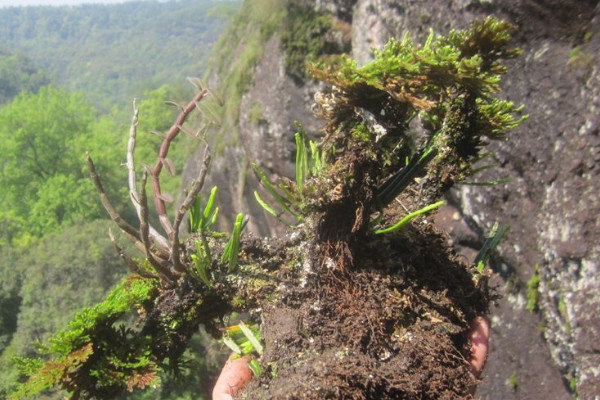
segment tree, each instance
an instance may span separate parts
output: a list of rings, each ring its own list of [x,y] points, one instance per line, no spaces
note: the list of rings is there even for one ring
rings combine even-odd
[[[451,398],[464,396],[474,382],[465,358],[469,350],[464,335],[474,317],[485,313],[493,296],[488,287],[487,257],[504,230],[490,236],[472,266],[459,261],[430,223],[418,218],[443,204],[438,200],[452,185],[478,172],[474,165],[484,157],[482,150],[489,140],[501,139],[521,121],[519,106],[496,97],[501,74],[506,71],[499,59],[515,57],[519,52],[509,47],[511,25],[488,17],[463,31],[451,31],[447,37],[435,38],[433,31],[423,45],[417,46],[408,38],[390,41],[372,62],[361,67],[344,56],[331,65],[313,66],[312,73],[332,86],[315,96],[317,113],[327,122],[324,138],[317,144],[307,139],[301,129],[297,134],[296,180],[271,181],[257,164],[255,170],[271,199],[255,194],[263,208],[291,228],[284,237],[258,239],[242,236],[244,215],[237,215],[231,235],[214,231],[214,195],[203,201],[193,200],[202,187],[210,161],[210,150],[207,145],[203,169],[172,222],[166,213],[159,180],[168,148],[188,117],[209,92],[202,88],[181,112],[165,137],[157,162],[140,180],[130,179],[130,189],[140,220],[139,230],[124,221],[107,200],[91,157],[87,159],[92,177],[110,215],[146,255],[142,262],[123,254],[123,258],[136,273],[117,286],[104,302],[79,312],[67,329],[55,334],[46,350],[55,357],[46,363],[33,360],[23,363],[32,377],[9,398],[25,397],[57,384],[78,397],[110,398],[126,389],[141,388],[158,384],[158,370],[181,371],[183,354],[200,323],[217,336],[225,329],[224,342],[239,354],[254,353],[260,358],[249,364],[260,378],[246,394],[252,398],[278,398],[283,394],[297,398]],[[149,174],[156,204],[165,236],[148,226],[148,201],[144,187]],[[260,326],[243,323],[223,328],[222,318],[234,311],[248,313]],[[189,211],[194,233],[183,246],[179,238],[182,216]],[[121,319],[129,310],[138,310],[138,326]]]
[[[10,101],[22,91],[35,92],[42,86],[47,84],[48,80],[45,74],[33,65],[32,62],[23,55],[18,53],[12,53],[0,47],[0,105]]]
[[[74,193],[67,193],[61,185],[66,183],[73,190],[79,183],[91,193],[89,183],[83,181],[84,176],[76,162],[78,158],[73,152],[73,145],[79,136],[89,135],[93,112],[81,94],[72,94],[49,86],[41,88],[38,94],[23,92],[11,103],[0,110],[0,136],[4,149],[1,158],[0,184],[2,187],[0,213],[6,218],[20,220],[24,230],[29,234],[38,235],[54,230],[64,221],[76,219],[75,213],[88,218],[90,213],[94,213],[93,209],[81,205],[82,200],[72,197],[86,190],[78,188]],[[61,197],[67,194],[71,197],[67,200],[75,201],[71,206]],[[100,215],[96,209],[95,214]]]
[[[88,105],[82,93],[72,93],[50,86],[41,88],[38,94],[24,92],[0,111],[0,139],[5,147],[0,159],[0,184],[3,190],[0,194],[0,243],[10,243],[16,241],[24,245],[30,237],[39,237],[47,233],[56,231],[63,225],[69,225],[81,221],[88,221],[101,216],[92,182],[88,178],[84,158],[86,150],[97,155],[97,164],[106,182],[110,196],[127,218],[135,218],[127,208],[129,194],[121,188],[120,182],[126,181],[126,169],[121,166],[124,159],[118,149],[125,149],[127,138],[123,133],[128,131],[127,125],[118,122],[122,110],[115,110],[106,116],[98,118],[94,109]],[[146,92],[139,106],[142,113],[148,117],[147,123],[152,124],[152,129],[147,125],[141,125],[146,138],[136,151],[142,163],[151,163],[162,138],[149,134],[151,130],[166,130],[175,111],[164,106],[164,101],[182,95],[173,87],[164,86],[156,90]],[[180,182],[178,177],[169,182],[168,189],[174,191]]]

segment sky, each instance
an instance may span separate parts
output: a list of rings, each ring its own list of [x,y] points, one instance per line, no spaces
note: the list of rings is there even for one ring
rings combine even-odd
[[[107,4],[122,3],[134,0],[0,0],[0,7],[17,6],[40,5],[74,5],[88,3],[103,3]]]

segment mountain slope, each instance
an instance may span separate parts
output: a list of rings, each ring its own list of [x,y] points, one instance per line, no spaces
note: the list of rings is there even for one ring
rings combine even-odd
[[[17,7],[0,9],[0,43],[11,49],[16,49],[30,57],[33,62],[46,70],[54,82],[70,90],[82,90],[95,102],[110,108],[111,103],[127,101],[147,89],[157,87],[164,83],[183,82],[187,76],[200,76],[204,73],[211,48],[221,33],[227,19],[239,3],[229,1],[203,0],[197,1],[154,2],[131,2],[115,5],[84,5],[73,7]]]

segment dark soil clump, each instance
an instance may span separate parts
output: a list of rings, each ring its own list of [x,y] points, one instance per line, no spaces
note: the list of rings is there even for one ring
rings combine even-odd
[[[323,398],[366,399],[451,399],[464,397],[475,382],[468,363],[469,345],[464,336],[474,316],[486,314],[491,295],[444,244],[444,238],[425,222],[384,241],[377,240],[364,245],[353,270],[342,272],[328,267],[329,259],[315,274],[318,249],[307,247],[298,255],[306,260],[297,266],[304,271],[303,285],[279,286],[279,301],[265,305],[262,328],[266,351],[261,362],[267,369],[245,394],[246,398],[275,399],[319,399]]]

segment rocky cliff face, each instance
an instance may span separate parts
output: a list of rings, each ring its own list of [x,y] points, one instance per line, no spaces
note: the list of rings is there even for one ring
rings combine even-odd
[[[502,187],[462,186],[453,191],[450,198],[459,211],[450,217],[454,243],[476,249],[482,232],[487,232],[495,221],[512,226],[501,246],[493,266],[499,274],[498,285],[503,297],[491,315],[493,326],[492,347],[483,381],[477,395],[485,399],[569,399],[577,393],[581,399],[600,399],[600,268],[600,184],[598,179],[600,155],[600,74],[597,66],[600,47],[600,8],[598,1],[512,0],[476,1],[472,0],[314,0],[315,9],[329,12],[339,21],[351,23],[352,55],[362,62],[369,60],[371,47],[380,47],[391,37],[400,37],[406,29],[415,37],[425,37],[430,27],[442,34],[453,28],[463,28],[474,18],[492,14],[508,20],[516,26],[515,44],[523,49],[523,55],[513,62],[503,85],[505,97],[525,105],[529,118],[508,141],[493,144],[499,167],[483,176],[480,180],[510,178],[510,182]],[[284,66],[285,52],[281,49],[279,36],[275,34],[265,43],[262,58],[255,68],[254,85],[243,97],[239,122],[241,141],[228,146],[215,161],[211,177],[223,190],[220,203],[232,206],[222,214],[230,215],[241,210],[251,214],[252,230],[261,235],[276,232],[279,228],[255,205],[252,194],[257,184],[248,167],[249,162],[257,162],[270,173],[290,176],[292,172],[294,120],[301,121],[309,132],[317,133],[320,123],[310,113],[311,97],[319,86],[287,75]],[[539,268],[539,295],[537,315],[525,310],[528,292],[527,285],[537,264]],[[188,175],[193,176],[194,164],[201,157],[195,157],[188,164]]]

